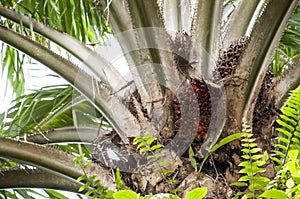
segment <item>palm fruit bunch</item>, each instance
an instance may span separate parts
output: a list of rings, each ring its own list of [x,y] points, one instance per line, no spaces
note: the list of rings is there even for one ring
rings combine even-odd
[[[207,86],[205,82],[195,79],[191,79],[190,81],[190,85],[196,95],[199,107],[200,113],[200,117],[199,119],[197,131],[195,136],[196,140],[200,141],[206,138],[207,136],[207,132],[209,127],[211,114],[211,104],[209,91]],[[175,123],[175,130],[178,130],[181,124],[181,119],[182,121],[181,114],[181,108],[179,103],[177,99],[174,99],[174,111],[175,119],[174,117]]]
[[[196,140],[201,141],[207,137],[207,132],[209,127],[211,114],[211,104],[209,90],[207,85],[204,80],[200,80],[192,78],[188,75],[188,67],[193,68],[190,63],[186,58],[190,57],[189,51],[191,44],[191,40],[190,35],[184,32],[178,32],[173,42],[172,48],[178,69],[189,81],[189,83],[197,98],[197,102],[199,106],[200,113],[200,117],[197,122],[198,126],[197,131],[195,135]],[[177,98],[175,98],[173,102],[174,111],[175,131],[178,130],[182,122],[182,115],[181,117],[182,110]],[[183,102],[184,104],[184,99]]]
[[[196,94],[198,101],[199,108],[200,112],[200,116],[197,134],[196,137],[198,140],[206,138],[210,122],[211,116],[211,99],[209,91],[207,84],[203,81],[200,81],[196,79],[192,79],[191,82],[191,86]]]
[[[239,60],[248,43],[248,37],[242,37],[242,38],[234,42],[232,42],[228,48],[222,52],[217,61],[217,65],[216,69],[213,73],[214,81],[218,81],[232,74],[236,68],[239,63]]]

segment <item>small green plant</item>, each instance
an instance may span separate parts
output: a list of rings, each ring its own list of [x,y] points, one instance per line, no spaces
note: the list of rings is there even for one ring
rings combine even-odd
[[[89,176],[85,171],[90,165],[92,161],[88,160],[86,162],[84,154],[81,155],[76,157],[75,156],[74,161],[75,165],[81,167],[85,175],[80,176],[76,181],[84,183],[80,188],[78,192],[84,192],[86,196],[90,199],[136,199],[179,199],[181,198],[173,194],[161,193],[154,195],[141,196],[137,193],[127,188],[121,178],[121,174],[119,169],[116,169],[116,175],[115,179],[117,192],[110,190],[105,190],[103,186],[100,184],[100,180],[96,180],[96,175]],[[142,153],[150,152],[151,154],[147,156],[147,159],[156,158],[162,157],[160,153],[156,153],[156,150],[164,146],[161,144],[152,144],[157,139],[149,137],[149,134],[147,134],[143,137],[137,136],[134,140],[134,144],[138,144],[137,148]],[[204,197],[207,192],[207,188],[196,188],[186,193],[186,199],[191,199],[195,198],[200,199]],[[160,162],[156,165],[163,167],[167,164],[164,162]],[[173,171],[165,170],[163,172],[165,175]]]
[[[126,187],[123,181],[122,180],[120,170],[119,168],[116,169],[115,178],[117,192],[118,191],[126,189]]]
[[[149,133],[146,133],[144,137],[139,136],[135,137],[133,144],[136,145],[137,145],[137,149],[139,150],[140,154],[147,154],[147,160],[153,159],[157,159],[161,157],[163,155],[159,152],[157,152],[157,150],[164,147],[164,145],[157,143],[159,144],[153,144],[153,142],[157,139],[154,137],[149,137]],[[163,167],[171,163],[167,161],[159,161],[161,162],[156,162],[155,161],[154,166]],[[170,174],[168,173],[174,172],[171,170],[162,170],[162,174],[165,175]],[[173,181],[171,180],[167,180],[168,183],[173,183]]]
[[[133,144],[136,145],[137,145],[137,149],[139,149],[141,155],[142,154],[148,152],[149,152],[152,154],[147,156],[147,159],[156,158],[162,157],[160,156],[163,154],[159,153],[154,153],[156,150],[161,148],[164,147],[162,144],[158,144],[152,145],[153,143],[156,139],[155,137],[150,137],[148,132],[147,134],[146,132],[145,136],[141,137],[142,136],[136,136],[134,139]]]
[[[191,146],[189,149],[189,159],[191,164],[194,169],[195,172],[201,172],[202,168],[203,168],[204,164],[210,156],[210,155],[221,147],[237,139],[239,139],[242,137],[243,133],[236,133],[228,136],[222,139],[217,143],[217,141],[222,132],[224,127],[226,123],[226,119],[224,119],[224,120],[212,142],[209,148],[210,149],[208,153],[204,156],[199,168],[199,169],[195,158],[195,154]]]
[[[210,150],[204,157],[200,165],[200,167],[198,171],[201,172],[202,168],[203,168],[204,164],[208,158],[209,158],[211,154],[223,146],[235,140],[242,138],[243,133],[236,133],[231,135],[230,135],[220,140],[218,143],[213,145]]]
[[[150,154],[146,156],[148,160],[153,158],[156,159],[160,158],[163,155],[159,152],[156,152],[156,150],[161,148],[165,146],[161,144],[154,144],[153,146],[153,142],[157,139],[153,137],[149,137],[149,133],[146,133],[144,137],[138,136],[135,138],[133,144],[137,145],[137,149],[139,149],[141,154],[149,152]],[[187,199],[191,199],[195,198],[199,199],[203,198],[206,194],[207,192],[207,188],[196,188],[189,192],[187,192],[186,197]],[[151,196],[141,196],[136,198],[143,199],[158,199],[162,198],[167,199],[181,199],[177,196],[172,194],[168,194],[160,193],[162,194],[158,194]],[[166,161],[162,161],[154,164],[155,165],[161,167],[163,167],[171,163]],[[194,159],[193,158],[194,154],[192,149],[190,148],[189,152],[190,154],[190,159],[193,159],[194,164],[196,170],[197,169],[196,160]],[[172,172],[173,172],[173,170],[169,170],[163,169],[162,172],[163,176],[164,176]],[[166,180],[167,184],[171,184],[177,181],[172,179],[170,180]],[[181,192],[181,190],[172,190],[173,193]],[[135,197],[133,193],[132,192],[129,194],[133,194],[132,197],[133,198]]]
[[[276,149],[272,151],[273,153],[270,158],[275,163],[277,163],[276,170],[276,177],[271,181],[267,178],[255,175],[258,173],[262,173],[266,170],[260,167],[263,167],[268,159],[268,155],[265,151],[264,156],[258,153],[262,150],[257,147],[249,126],[245,123],[243,123],[243,131],[242,148],[244,161],[238,165],[244,167],[240,171],[240,173],[246,174],[240,178],[238,182],[232,183],[231,185],[239,186],[248,188],[247,192],[238,192],[236,198],[243,196],[242,198],[269,198],[278,199],[293,198],[300,199],[300,120],[300,88],[295,89],[297,90],[291,91],[291,95],[287,100],[281,110],[282,112],[280,119],[276,122],[281,126],[275,130],[279,133],[278,134],[274,141]],[[257,194],[255,192],[263,190],[265,191],[261,194]]]
[[[271,189],[265,191],[264,193],[260,195],[260,197],[267,198],[291,198],[296,199],[300,198],[300,172],[299,174],[300,168],[300,159],[298,158],[299,154],[299,150],[289,150],[288,153],[286,162],[282,167],[280,171],[278,171],[276,176],[274,180],[270,182],[269,188]]]
[[[300,198],[300,167],[299,150],[289,150],[288,153],[288,159],[286,163],[284,165],[282,169],[282,174],[288,177],[287,178],[285,185],[286,185],[285,193],[291,198]]]
[[[113,194],[113,199],[138,199],[140,198],[138,194],[135,192],[131,190],[121,190]]]
[[[270,158],[278,164],[277,169],[278,172],[281,168],[281,166],[285,164],[287,160],[288,150],[293,149],[300,150],[300,88],[297,89],[291,92],[291,95],[285,103],[281,110],[282,114],[280,116],[281,119],[275,120],[281,127],[276,129],[277,132],[279,132],[278,138],[276,140],[275,146],[278,148],[272,152],[276,155]]]
[[[157,139],[154,137],[149,137],[149,133],[146,133],[144,137],[139,136],[135,137],[134,141],[133,142],[134,145],[137,145],[137,149],[139,150],[140,154],[147,154],[147,159],[148,160],[153,159],[157,159],[161,157],[163,155],[159,152],[157,152],[157,150],[164,147],[164,145],[157,143],[159,144],[153,144],[153,142]],[[154,166],[163,167],[171,163],[166,161],[162,161],[160,162],[156,162],[155,161]],[[165,175],[172,172],[172,170],[164,170],[161,172]],[[150,153],[148,154],[146,153]]]
[[[277,120],[277,122],[281,127],[277,128],[278,136],[275,141],[276,148],[270,158],[276,163],[277,163],[276,170],[277,171],[276,176],[268,185],[269,190],[265,191],[260,197],[269,198],[287,198],[300,198],[300,134],[300,87],[295,90],[291,91],[291,95],[284,104],[281,110],[282,114],[280,116],[281,119]]]
[[[173,183],[177,182],[177,180],[173,179],[167,179],[166,175],[171,173],[174,171],[169,169],[164,169],[162,168],[170,164],[170,162],[166,161],[158,161],[158,159],[163,155],[159,152],[157,152],[157,150],[164,147],[164,145],[157,143],[158,144],[153,144],[153,142],[157,139],[154,137],[150,137],[148,132],[143,137],[139,136],[135,137],[133,144],[137,145],[137,149],[141,150],[140,151],[140,154],[147,154],[147,160],[148,160],[152,159],[157,160],[153,165],[158,167],[161,169],[161,173],[166,182],[171,185]],[[175,193],[180,192],[183,190],[175,189],[174,189],[170,192]]]
[[[241,156],[244,160],[238,165],[243,168],[238,172],[244,175],[239,178],[238,182],[231,183],[231,186],[245,187],[248,189],[243,192],[238,192],[234,198],[238,198],[241,196],[242,199],[247,198],[255,198],[259,195],[259,191],[263,191],[270,180],[268,178],[261,176],[256,175],[265,172],[265,168],[260,168],[265,165],[268,158],[268,153],[261,154],[261,148],[259,148],[255,142],[256,139],[254,138],[249,125],[244,121],[243,124],[243,130],[242,149],[243,155]]]
[[[257,175],[265,172],[264,166],[269,158],[269,156],[266,152],[262,153],[261,148],[257,147],[250,127],[244,120],[242,133],[236,133],[224,138],[216,144],[215,140],[210,147],[210,151],[204,157],[198,170],[194,152],[190,146],[189,157],[191,164],[195,170],[200,172],[205,162],[212,153],[229,142],[242,138],[242,149],[243,155],[241,156],[244,160],[238,165],[243,168],[238,172],[244,175],[236,182],[232,183],[231,186],[246,187],[245,191],[236,193],[235,198],[273,198],[277,199],[290,198],[300,199],[300,104],[300,88],[291,92],[291,97],[285,102],[280,119],[276,122],[282,126],[276,129],[278,136],[275,143],[276,148],[270,158],[273,162],[277,163],[276,170],[276,177],[271,182],[268,178]],[[177,195],[162,193],[154,195],[143,196],[125,187],[124,182],[122,181],[119,169],[116,170],[116,184],[117,192],[106,190],[101,185],[99,180],[96,180],[96,175],[89,176],[85,173],[85,169],[92,163],[84,160],[84,153],[74,159],[75,165],[79,166],[84,170],[84,175],[78,178],[77,180],[84,183],[78,191],[86,193],[84,194],[90,198],[111,199],[156,199],[160,198],[169,199],[180,199]],[[163,155],[156,151],[164,146],[161,144],[154,144],[156,138],[150,137],[148,133],[144,136],[138,136],[134,139],[134,143],[141,154],[146,154],[148,160],[153,159],[159,159]],[[207,194],[207,188],[197,188],[186,192],[185,199],[202,198]],[[154,163],[161,168],[169,164],[166,160]],[[162,170],[162,174],[166,175],[172,172],[172,170]],[[224,122],[222,126],[219,130],[218,134],[221,132],[225,124]],[[176,181],[172,180],[167,181],[171,184]]]
[[[207,193],[207,188],[198,188],[194,189],[190,191],[188,191],[186,195],[186,199],[201,199],[205,197]]]
[[[86,169],[91,165],[91,160],[84,160],[85,154],[82,154],[76,157],[75,156],[74,160],[75,166],[80,166],[83,172],[85,174],[77,178],[77,182],[82,182],[83,184],[78,190],[79,192],[83,192],[85,196],[89,197],[91,199],[112,199],[113,197],[112,198],[113,191],[104,189],[104,186],[101,185],[99,180],[96,175],[92,175],[90,176],[86,173]]]
[[[195,157],[194,159],[195,155],[194,152],[191,146],[189,148],[189,159],[191,164],[194,169],[194,170],[196,173],[198,169],[197,168],[197,163]]]

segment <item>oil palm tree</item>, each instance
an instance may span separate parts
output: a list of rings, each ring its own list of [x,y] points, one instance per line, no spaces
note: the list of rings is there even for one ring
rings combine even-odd
[[[173,163],[164,169],[179,170],[185,167],[184,160],[180,158],[192,144],[198,158],[202,158],[220,136],[216,133],[224,121],[226,122],[221,137],[240,132],[243,118],[253,125],[262,146],[269,146],[271,134],[271,122],[277,114],[272,111],[280,107],[283,99],[290,89],[296,88],[300,82],[297,49],[293,51],[292,62],[283,63],[287,60],[277,56],[275,60],[284,64],[285,75],[275,80],[272,86],[268,86],[267,72],[282,35],[287,26],[289,31],[275,55],[280,54],[297,40],[297,32],[292,20],[288,25],[288,20],[297,6],[298,1],[294,0],[246,1],[176,0],[172,1],[164,0],[157,1],[143,0],[105,1],[97,0],[93,2],[75,1],[23,1],[19,2],[3,1],[0,7],[0,40],[11,47],[6,46],[4,60],[11,82],[19,97],[3,117],[0,143],[0,156],[4,158],[0,163],[4,169],[1,173],[0,188],[34,187],[76,191],[82,184],[76,181],[79,176],[96,174],[105,188],[115,190],[115,184],[109,168],[120,168],[135,174],[127,176],[127,185],[134,187],[142,193],[171,190],[159,188],[160,171],[153,170],[151,161],[144,161],[145,157],[136,153],[132,146],[132,138],[148,133],[166,146],[161,151],[161,160]],[[70,84],[48,87],[26,95],[22,95],[21,51],[54,71]],[[85,170],[73,164],[73,155],[85,152],[88,158],[92,145],[94,163]],[[113,66],[112,59],[119,55],[123,55],[129,68],[130,77],[126,78]],[[222,162],[238,153],[238,143],[232,143],[215,161]],[[116,49],[111,50],[102,43],[102,38],[122,53],[114,55]],[[55,45],[68,52],[59,56]],[[102,51],[98,52],[92,49],[100,41]],[[85,67],[80,67],[70,61],[69,56],[77,63],[82,63]],[[119,157],[117,162],[111,158],[111,151]],[[195,182],[187,182],[186,189]],[[261,107],[269,107],[270,111],[261,109]],[[189,172],[183,176],[189,178]],[[18,136],[19,140],[11,139]],[[108,36],[112,31],[113,37]],[[177,188],[172,185],[170,189]]]

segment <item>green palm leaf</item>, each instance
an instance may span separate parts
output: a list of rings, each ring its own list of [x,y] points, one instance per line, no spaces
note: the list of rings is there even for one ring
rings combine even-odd
[[[11,137],[22,136],[28,133],[45,131],[46,130],[45,126],[39,126],[42,122],[52,115],[60,111],[66,105],[72,101],[72,97],[73,91],[72,87],[65,85],[58,86],[46,87],[38,91],[21,97],[16,100],[16,104],[12,107],[8,109],[6,119],[9,122],[5,122],[2,127],[2,134],[6,135]],[[69,125],[72,126],[72,123]],[[73,120],[69,120],[69,122]]]
[[[3,2],[4,5],[28,16],[30,25],[29,30],[24,29],[23,23],[19,19],[20,24],[11,22],[2,18],[3,23],[27,36],[34,38],[37,42],[41,42],[49,47],[49,40],[41,37],[33,32],[32,21],[34,19],[43,22],[58,30],[62,31],[85,43],[93,45],[98,43],[104,39],[107,35],[111,33],[110,28],[107,26],[106,21],[102,14],[96,9],[91,1],[55,1],[51,0],[43,1],[37,1],[26,0],[22,1],[10,1],[9,3]],[[3,75],[7,76],[14,91],[18,97],[24,94],[24,83],[25,81],[23,73],[24,54],[14,50],[14,49],[5,45],[4,51],[5,55],[3,61]]]

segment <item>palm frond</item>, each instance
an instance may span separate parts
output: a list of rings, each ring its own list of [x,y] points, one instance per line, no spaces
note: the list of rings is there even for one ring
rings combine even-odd
[[[197,63],[196,70],[205,77],[209,79],[211,78],[211,73],[215,66],[215,62],[219,54],[220,41],[221,27],[221,22],[223,5],[222,1],[216,1],[205,0],[197,2],[195,13],[194,13],[191,33],[192,39],[191,56],[191,60],[195,60]]]
[[[47,126],[40,124],[52,115],[60,111],[66,105],[72,101],[73,94],[73,90],[71,86],[65,85],[56,86],[46,87],[36,92],[23,96],[16,100],[16,104],[8,109],[6,118],[1,130],[2,134],[10,137],[23,136],[28,133],[37,132],[41,132],[47,130]],[[60,122],[61,128],[63,125],[72,126],[73,124],[70,114],[69,119],[65,120],[68,123],[64,123],[64,119]],[[48,126],[48,128],[52,128],[56,126]]]
[[[194,9],[193,2],[190,0],[162,0],[161,3],[160,7],[161,7],[164,18],[166,29],[170,32],[168,33],[173,34],[177,32],[185,32],[189,34],[190,34],[192,23],[192,17],[194,13]]]
[[[107,16],[110,20],[112,29],[116,29],[117,33],[121,30],[127,30],[125,33],[117,34],[116,38],[119,42],[122,53],[125,57],[129,67],[133,80],[141,98],[141,107],[143,106],[147,111],[149,115],[152,114],[152,123],[145,119],[144,118],[142,123],[146,124],[141,129],[147,129],[162,120],[163,114],[162,100],[165,93],[165,87],[169,87],[172,83],[177,82],[173,85],[179,85],[181,82],[175,66],[170,44],[171,42],[170,37],[167,33],[161,11],[156,1],[123,1],[123,3],[115,1],[113,1],[109,4],[101,8],[107,10]],[[157,130],[153,129],[153,134]],[[143,17],[139,17],[139,15],[143,15]],[[135,28],[135,30],[130,30]]]
[[[48,49],[19,34],[8,29],[6,27],[0,26],[0,39],[26,53],[47,66],[62,76],[92,102],[95,106],[106,118],[119,134],[124,141],[127,142],[127,136],[134,136],[139,134],[140,130],[139,124],[119,98],[115,97],[109,87],[94,78],[74,64],[73,63],[54,53]],[[132,129],[132,131],[128,133],[128,129]]]
[[[11,9],[12,12],[22,13],[28,16],[27,26],[29,30],[24,29],[22,20],[19,14],[16,14],[14,20],[20,24],[15,24],[1,17],[1,22],[7,25],[15,30],[33,38],[37,41],[49,45],[48,40],[34,34],[33,29],[33,23],[34,19],[46,23],[52,27],[61,31],[63,31],[81,41],[85,43],[95,44],[104,39],[106,35],[112,33],[103,15],[96,9],[91,1],[76,1],[72,3],[68,1],[32,1],[26,0],[24,1],[4,1],[0,7],[1,11],[5,6]],[[24,92],[24,83],[25,81],[23,73],[22,66],[24,55],[7,46],[2,53],[5,53],[2,70],[3,69],[7,68],[5,75],[10,79],[10,82],[17,97],[21,96]]]
[[[28,169],[13,168],[6,170],[1,170],[0,182],[0,186],[2,189],[13,188],[42,188],[49,189],[64,190],[68,191],[77,192],[82,184],[73,179],[66,179],[39,169]],[[28,190],[20,190],[19,195],[26,195]]]
[[[98,138],[102,137],[105,135],[110,133],[110,131],[108,131],[100,127],[75,127],[59,128],[50,130],[45,132],[32,134],[27,137],[26,138],[26,142],[27,141],[39,144],[60,144],[81,143],[90,143],[90,144]]]
[[[299,36],[297,29],[299,29],[300,17],[300,4],[299,2],[293,14],[289,20],[284,32],[282,36],[280,41],[280,45],[277,47],[273,60],[271,64],[272,72],[273,72],[275,76],[279,76],[283,75],[288,68],[291,63],[295,62],[297,58],[300,54],[299,43],[300,43]]]
[[[118,86],[113,82],[117,82],[122,85],[125,84],[123,79],[117,70],[115,70],[113,66],[101,56],[77,40],[73,38],[68,35],[58,31],[57,30],[45,25],[42,23],[25,15],[21,15],[15,11],[11,10],[0,5],[0,15],[1,15],[17,23],[21,24],[30,29],[32,35],[37,35],[32,31],[35,31],[43,36],[48,40],[52,41],[68,51],[85,64],[88,65],[87,66],[97,78],[114,88]],[[39,36],[39,39],[44,39],[44,38]],[[40,43],[39,40],[36,42]],[[49,48],[51,47],[47,46]]]
[[[244,117],[250,119],[253,112],[255,103],[259,92],[260,87],[276,47],[279,44],[280,38],[283,32],[287,22],[294,10],[297,5],[298,1],[283,1],[279,8],[277,2],[273,1],[269,2],[264,9],[262,16],[260,17],[260,21],[257,22],[251,35],[249,43],[240,63],[237,73],[241,79],[248,79],[247,89],[245,91],[245,113]],[[260,41],[266,41],[264,42],[258,42]]]
[[[24,88],[25,80],[24,74],[22,68],[23,62],[24,64],[24,59],[25,55],[20,52],[16,51],[12,48],[8,46],[5,46],[4,51],[4,56],[2,62],[2,77],[4,74],[8,78],[11,85],[17,97],[21,96],[24,92]]]
[[[71,178],[75,180],[80,176],[85,174],[81,169],[75,166],[73,160],[74,156],[61,151],[26,142],[0,137],[0,143],[1,141],[0,150],[0,156],[9,158],[21,162],[38,167],[54,174],[60,173],[62,177],[67,178]],[[101,181],[107,188],[114,190],[115,185],[112,179],[105,179],[105,176],[109,175],[109,171],[97,165],[92,164],[91,167],[88,167],[85,172],[89,173],[92,175],[96,173],[98,177]],[[22,150],[19,150],[21,146]]]
[[[292,48],[300,52],[300,46],[299,48],[300,42],[300,35],[298,29],[299,31],[300,25],[300,4],[299,2],[291,18],[288,22],[287,26],[281,39],[281,44]]]
[[[260,1],[258,0],[249,1],[245,0],[241,0],[238,4],[233,10],[230,16],[228,21],[224,26],[224,39],[222,39],[223,44],[222,45],[225,49],[231,44],[229,43],[236,41],[247,34],[247,30],[251,29],[251,23],[252,19],[258,17],[254,14],[259,8]],[[242,17],[239,16],[244,16]]]
[[[25,0],[23,1],[11,1],[11,4],[9,8],[12,8],[18,12],[49,25],[54,28],[64,32],[85,43],[88,42],[98,42],[103,39],[106,35],[111,33],[110,29],[107,25],[104,17],[95,7],[91,0],[85,1],[77,1],[71,2],[66,0],[60,1],[50,0],[44,1],[32,0]]]

